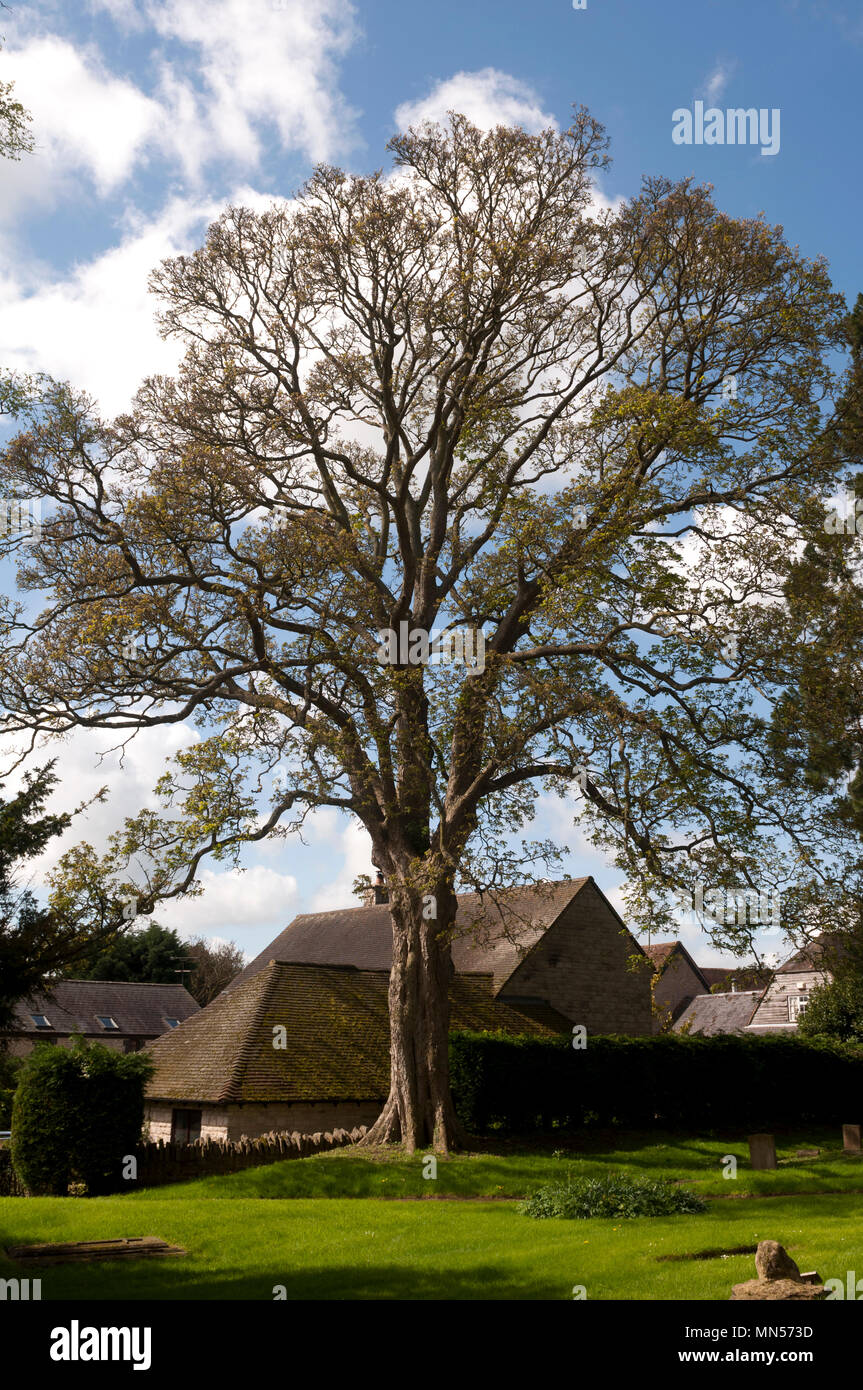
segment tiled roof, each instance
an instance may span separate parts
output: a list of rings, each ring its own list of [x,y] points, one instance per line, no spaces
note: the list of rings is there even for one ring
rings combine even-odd
[[[524,1018],[530,1019],[552,1032],[571,1034],[573,1027],[573,1022],[544,1000],[539,998],[497,994],[497,1003],[506,1006]]]
[[[698,995],[687,1006],[673,1026],[673,1031],[705,1036],[741,1032],[749,1022],[763,991],[757,990]]]
[[[147,1050],[157,1067],[146,1093],[152,1098],[197,1101],[217,1104],[385,1099],[389,1086],[388,972],[273,961],[230,992],[226,992],[176,1030],[152,1042]],[[548,1036],[559,1031],[494,998],[490,973],[454,976],[450,988],[452,1028]],[[276,1038],[286,1046],[273,1046]]]
[[[508,890],[494,895],[460,894],[452,954],[455,971],[492,973],[496,990],[500,988],[572,899],[590,879],[582,878],[562,882]],[[389,971],[392,953],[392,926],[389,905],[385,904],[320,913],[298,915],[228,986],[229,992],[259,972],[271,960],[354,966],[359,969]]]
[[[658,971],[663,966],[679,944],[676,940],[664,942],[658,942],[648,945],[642,944],[642,948],[654,966]]]
[[[168,1029],[167,1018],[176,1018],[182,1021],[199,1011],[199,1005],[182,985],[91,980],[62,980],[54,983],[49,990],[15,1005],[13,1032],[31,1037],[65,1035],[76,1032],[86,1036],[106,1036],[157,1037]],[[107,1031],[98,1022],[98,1015],[114,1018],[119,1029]],[[50,1030],[36,1027],[32,1017],[43,1013],[53,1026]]]
[[[675,940],[654,943],[649,946],[641,946],[654,966],[654,972],[661,975],[675,960],[685,962],[707,989],[708,983],[703,973],[681,941]]]

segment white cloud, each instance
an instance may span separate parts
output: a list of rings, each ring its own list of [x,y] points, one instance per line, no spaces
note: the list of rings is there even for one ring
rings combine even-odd
[[[734,70],[734,64],[719,62],[707,79],[706,88],[706,98],[711,102],[716,101],[723,93]]]
[[[75,189],[82,172],[91,178],[100,197],[111,193],[126,180],[147,146],[156,138],[165,116],[158,103],[145,95],[132,82],[111,75],[93,52],[83,52],[57,36],[37,37],[4,57],[4,76],[15,84],[16,96],[32,114],[36,150],[19,165],[5,165],[0,172],[0,200],[10,214],[10,198],[18,203],[26,196],[35,201],[49,201]]]
[[[201,935],[233,940],[238,930],[262,929],[280,932],[296,911],[298,888],[296,877],[257,864],[242,872],[236,869],[220,872],[204,868],[198,875],[204,890],[200,896],[164,902],[158,905],[153,915],[163,926],[175,929],[182,938]]]
[[[162,258],[189,250],[201,241],[206,223],[218,214],[221,204],[174,200],[151,222],[131,218],[121,242],[90,262],[76,266],[69,275],[52,279],[45,265],[18,265],[0,281],[0,359],[6,366],[27,371],[42,370],[95,395],[103,409],[112,414],[128,407],[132,394],[147,373],[174,370],[181,352],[178,343],[161,340],[153,320],[157,305],[147,291],[148,275]]]
[[[329,882],[315,894],[307,911],[320,912],[359,906],[360,902],[352,893],[353,880],[361,873],[374,875],[370,860],[370,841],[367,833],[357,820],[353,820],[346,824],[343,816],[335,811],[324,811],[316,814],[308,827],[308,838],[313,845],[315,841],[331,846],[328,854],[334,870]]]
[[[541,108],[540,99],[530,86],[509,74],[490,67],[472,72],[459,72],[448,79],[439,81],[428,96],[417,101],[401,103],[395,111],[395,120],[400,131],[426,120],[444,122],[450,110],[466,115],[478,128],[487,129],[497,125],[521,125],[532,134],[556,124],[554,117]]]
[[[122,753],[109,751],[123,734],[92,730],[78,731],[65,740],[46,742],[28,759],[27,768],[32,770],[56,758],[55,773],[59,780],[47,805],[50,813],[65,813],[90,800],[101,788],[108,786],[109,797],[75,818],[64,834],[50,841],[43,854],[30,861],[21,875],[38,886],[66,850],[85,839],[101,853],[106,847],[109,836],[122,826],[125,817],[137,814],[145,805],[162,812],[162,804],[154,794],[154,783],[165,767],[165,759],[199,738],[194,729],[184,723],[140,731]],[[15,794],[23,783],[23,770],[3,779],[3,799]],[[8,766],[10,742],[3,744],[2,766]]]
[[[203,101],[193,101],[188,87],[169,69],[165,75],[176,97],[185,85],[185,117],[174,124],[176,147],[181,150],[188,136],[205,128],[209,137],[209,157],[227,157],[256,165],[261,151],[255,125],[264,121],[278,130],[283,146],[297,148],[314,161],[329,159],[352,144],[354,115],[338,93],[337,64],[356,38],[353,7],[345,0],[265,0],[252,6],[245,0],[150,0],[145,12],[160,37],[177,40],[197,53],[197,75],[203,88]]]
[[[22,44],[4,53],[4,76],[15,83],[17,95],[32,114],[37,151],[19,166],[0,161],[0,205],[8,216],[21,205],[48,204],[80,192],[80,175],[90,178],[99,197],[107,197],[138,171],[144,159],[156,156],[180,165],[187,177],[198,177],[207,166],[235,161],[247,170],[258,166],[262,154],[260,126],[277,131],[282,149],[296,150],[312,161],[333,159],[356,143],[355,116],[338,91],[338,62],[357,37],[350,0],[260,0],[145,0],[90,0],[90,9],[106,13],[122,30],[141,29],[154,43],[144,71],[157,74],[151,95],[130,79],[113,74],[94,45],[83,46],[49,31],[51,13],[31,13]]]

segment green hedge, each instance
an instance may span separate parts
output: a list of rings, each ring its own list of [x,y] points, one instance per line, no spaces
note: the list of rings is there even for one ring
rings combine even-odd
[[[470,1132],[480,1133],[492,1128],[517,1133],[588,1125],[651,1128],[768,1130],[801,1122],[831,1124],[858,1122],[863,1107],[863,1048],[821,1039],[763,1035],[704,1038],[664,1034],[646,1037],[592,1036],[583,1050],[573,1049],[570,1039],[517,1038],[501,1034],[453,1032],[450,1042],[451,1081],[457,1113]]]

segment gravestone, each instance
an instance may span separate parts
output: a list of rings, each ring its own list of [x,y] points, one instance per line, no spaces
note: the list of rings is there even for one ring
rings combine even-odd
[[[857,1152],[863,1151],[863,1127],[859,1124],[855,1125],[843,1125],[843,1146],[846,1151]]]
[[[751,1167],[756,1170],[776,1169],[777,1165],[774,1135],[768,1134],[755,1134],[748,1137]]]

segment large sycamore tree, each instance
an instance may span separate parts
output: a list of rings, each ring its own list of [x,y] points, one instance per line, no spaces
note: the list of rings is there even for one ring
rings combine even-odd
[[[567,131],[478,130],[460,116],[395,137],[392,170],[362,177],[321,166],[296,198],[261,212],[232,207],[212,226],[200,251],[165,262],[152,277],[165,331],[186,346],[178,375],[146,380],[128,414],[107,424],[67,388],[52,392],[5,454],[6,475],[23,494],[45,498],[42,539],[22,549],[20,583],[44,604],[6,605],[1,680],[6,732],[38,742],[83,727],[116,731],[117,743],[140,730],[187,720],[199,727],[160,782],[166,812],[142,811],[114,840],[111,863],[134,859],[143,911],[160,897],[192,890],[202,857],[231,858],[249,841],[298,830],[318,808],[336,808],[361,822],[388,887],[393,932],[391,1093],[369,1139],[443,1148],[460,1140],[447,1080],[448,979],[457,887],[490,889],[535,876],[553,847],[518,840],[543,792],[569,796],[623,863],[663,884],[749,880],[787,844],[800,862],[815,853],[817,817],[803,779],[777,787],[768,756],[764,711],[795,674],[795,646],[782,640],[783,585],[800,532],[817,529],[842,456],[829,418],[838,390],[830,365],[845,313],[821,262],[804,259],[773,226],[720,213],[706,188],[650,177],[637,197],[603,211],[592,189],[607,159],[603,129],[582,109]],[[413,661],[429,632],[484,634],[483,661]],[[66,864],[67,883],[98,882],[106,863],[83,849]]]

